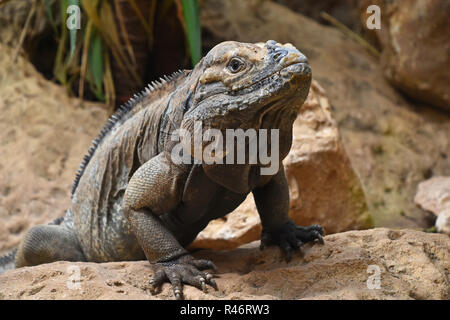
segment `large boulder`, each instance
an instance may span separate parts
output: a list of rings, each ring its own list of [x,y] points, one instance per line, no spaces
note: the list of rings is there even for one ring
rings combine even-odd
[[[338,124],[343,143],[352,163],[362,182],[370,211],[377,226],[427,228],[434,224],[434,219],[425,211],[415,206],[413,201],[418,183],[434,175],[447,175],[450,170],[449,154],[450,146],[450,116],[444,113],[438,113],[425,106],[420,108],[412,104],[394,89],[384,78],[377,60],[361,46],[334,28],[321,25],[316,22],[271,1],[257,0],[242,1],[238,0],[204,0],[202,4],[201,19],[209,45],[225,40],[233,40],[249,42],[262,42],[273,39],[283,43],[290,42],[306,54],[312,66],[313,76],[325,90],[330,102],[332,115]]]
[[[324,91],[317,82],[313,80],[309,96],[299,112],[293,127],[293,140],[291,150],[283,162],[290,191],[290,218],[299,225],[305,225],[318,224],[322,225],[327,233],[333,233],[356,229],[369,228],[373,226],[373,222],[368,211],[363,190],[342,145],[336,123],[330,113],[330,106]],[[255,240],[259,239],[261,232],[261,224],[252,195],[249,195],[242,205],[225,217],[212,221],[197,237],[192,246],[197,247],[215,249],[230,249]]]
[[[450,0],[366,0],[362,2],[362,8],[375,3],[381,8],[381,29],[371,31],[377,38],[382,48],[381,65],[385,76],[392,84],[414,99],[445,109],[450,111],[450,20],[449,16],[450,8]],[[363,22],[368,16],[363,13]]]
[[[218,268],[216,281],[219,288],[218,292],[208,287],[207,294],[187,285],[183,288],[186,299],[249,299],[253,300],[266,299],[450,299],[450,288],[448,279],[450,238],[446,235],[432,234],[408,230],[373,229],[364,231],[353,231],[326,236],[324,245],[308,245],[304,247],[304,258],[297,252],[290,263],[286,263],[279,249],[274,247],[269,247],[263,251],[258,250],[258,241],[230,251],[215,251],[203,250],[194,254],[198,258],[212,259]],[[173,292],[169,284],[164,284],[161,293],[155,297],[149,293],[148,282],[153,273],[147,261],[139,262],[118,262],[105,264],[60,262],[8,271],[0,275],[0,299],[174,299]]]
[[[330,104],[324,91],[317,83],[313,81],[311,93],[299,113],[293,127],[293,140],[291,150],[283,162],[290,191],[290,217],[299,225],[321,224],[327,233],[335,233],[355,229],[363,229],[373,227],[373,220],[368,211],[364,191],[343,146],[336,122],[332,117]]]

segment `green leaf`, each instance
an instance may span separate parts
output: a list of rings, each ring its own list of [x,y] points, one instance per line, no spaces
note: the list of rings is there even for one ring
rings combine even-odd
[[[76,39],[77,31],[79,31],[75,28],[69,31],[70,43],[70,59],[72,59],[73,58],[76,46]],[[79,1],[77,0],[69,0],[68,2],[68,6],[75,5],[77,5],[79,8]],[[66,6],[66,10],[67,12],[67,8]]]
[[[49,19],[49,21],[56,35],[57,33],[58,35],[58,31],[54,17],[53,12],[52,6],[53,4],[52,0],[45,0],[45,6],[47,15]]]
[[[93,91],[99,99],[104,100],[102,85],[103,75],[103,47],[101,35],[96,30],[92,36],[91,44],[90,44],[88,57],[89,65],[89,71],[92,77],[93,82],[94,86],[94,90]]]
[[[183,13],[185,21],[188,40],[189,47],[191,56],[191,62],[194,67],[201,58],[201,30],[200,25],[199,10],[197,0],[182,0]]]

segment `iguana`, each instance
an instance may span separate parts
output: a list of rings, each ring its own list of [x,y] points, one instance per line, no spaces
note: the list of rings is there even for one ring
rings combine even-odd
[[[175,298],[183,298],[182,286],[187,283],[205,291],[208,284],[218,290],[212,275],[203,271],[216,268],[212,261],[194,259],[185,248],[210,221],[230,213],[252,192],[262,224],[261,249],[268,245],[278,245],[285,252],[288,262],[293,251],[304,243],[316,240],[322,243],[323,229],[317,225],[307,227],[297,226],[288,218],[289,196],[283,165],[279,163],[276,175],[262,175],[262,163],[225,164],[194,161],[190,163],[174,163],[171,153],[176,145],[171,135],[179,128],[193,134],[195,121],[200,121],[205,129],[279,129],[279,158],[284,159],[291,147],[293,122],[309,91],[311,80],[311,70],[306,57],[291,44],[282,45],[270,39],[265,43],[252,44],[227,41],[216,46],[190,71],[180,71],[151,85],[133,98],[113,115],[83,160],[73,186],[71,205],[63,218],[50,225],[41,225],[31,228],[20,243],[17,251],[0,259],[5,265],[15,257],[15,267],[31,266],[62,260],[100,262],[148,259],[154,269],[154,275],[149,284],[154,294],[166,280],[171,282]],[[192,153],[189,158],[195,160]]]

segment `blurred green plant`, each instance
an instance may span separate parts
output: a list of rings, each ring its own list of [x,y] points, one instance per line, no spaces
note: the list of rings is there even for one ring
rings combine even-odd
[[[191,62],[193,66],[200,60],[201,56],[201,31],[198,5],[196,0],[182,0],[182,6],[184,15],[185,27],[185,31],[187,35],[188,39],[189,49],[191,56]]]
[[[137,87],[141,87],[145,84],[136,71],[140,67],[136,65],[135,55],[126,26],[126,18],[118,0],[34,0],[32,13],[30,10],[29,18],[37,12],[45,12],[57,39],[58,45],[53,68],[53,76],[73,94],[73,88],[78,88],[78,96],[85,97],[85,86],[94,94],[97,99],[113,106],[115,99],[115,93],[111,59],[114,59],[122,74]],[[199,16],[199,10],[197,0],[145,0],[151,2],[149,15],[145,15],[140,9],[136,0],[126,0],[138,18],[143,28],[148,35],[149,47],[153,47],[155,16],[166,14],[169,7],[175,4],[178,10],[177,17],[180,21],[185,31],[186,42],[193,66],[201,59],[201,34]],[[69,16],[67,10],[70,5],[78,5],[81,9],[81,28],[68,30],[66,23]],[[23,34],[27,32],[28,24],[24,27]]]

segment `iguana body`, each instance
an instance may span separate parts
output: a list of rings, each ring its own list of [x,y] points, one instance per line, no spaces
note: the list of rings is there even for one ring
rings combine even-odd
[[[182,297],[182,282],[205,289],[205,283],[216,286],[212,277],[201,270],[215,266],[209,261],[193,259],[185,248],[211,220],[224,216],[239,206],[249,192],[253,192],[263,228],[262,245],[277,244],[290,256],[292,249],[298,249],[301,243],[321,239],[322,229],[318,226],[298,227],[288,218],[289,194],[282,163],[275,175],[261,175],[262,164],[210,164],[202,163],[176,164],[170,156],[176,142],[171,141],[171,133],[180,128],[193,133],[195,121],[201,121],[205,128],[226,129],[279,129],[279,158],[283,159],[291,148],[293,122],[309,91],[311,72],[305,57],[291,45],[281,45],[272,40],[264,44],[249,44],[234,42],[225,42],[212,49],[192,71],[178,72],[135,98],[112,118],[85,158],[74,185],[72,202],[61,225],[37,226],[31,229],[20,244],[15,261],[16,267],[29,266],[61,260],[98,262],[148,259],[155,268],[155,275],[151,283],[156,288],[167,278],[172,284],[176,298]]]

